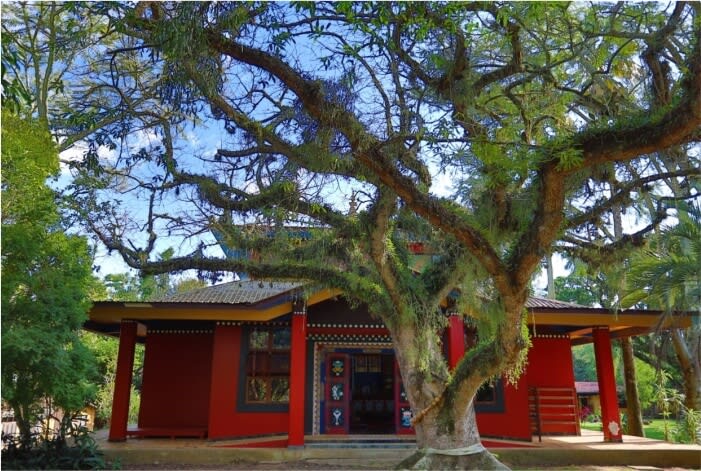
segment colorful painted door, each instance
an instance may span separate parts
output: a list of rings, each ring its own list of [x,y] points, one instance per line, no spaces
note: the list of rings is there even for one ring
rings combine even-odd
[[[350,371],[351,367],[350,360],[350,356],[346,354],[331,353],[326,356],[325,415],[326,433],[331,434],[348,434],[349,429],[350,411]]]
[[[411,422],[413,415],[402,380],[398,365],[395,361],[395,383],[395,418],[396,434],[413,434],[414,432]]]

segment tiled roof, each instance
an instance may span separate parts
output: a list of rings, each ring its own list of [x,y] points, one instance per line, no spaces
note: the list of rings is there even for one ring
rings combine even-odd
[[[186,292],[173,294],[153,301],[167,303],[194,303],[217,304],[253,304],[278,295],[305,286],[306,282],[248,280],[246,281],[235,281],[198,289]],[[590,309],[577,304],[536,297],[529,297],[526,303],[526,308],[531,309]]]
[[[304,286],[307,282],[267,281],[252,281],[235,281],[182,293],[178,293],[153,301],[168,303],[199,303],[222,304],[252,304],[298,288]]]
[[[529,297],[526,303],[526,308],[533,309],[591,309],[591,307],[584,306],[578,304],[549,299],[537,297]]]

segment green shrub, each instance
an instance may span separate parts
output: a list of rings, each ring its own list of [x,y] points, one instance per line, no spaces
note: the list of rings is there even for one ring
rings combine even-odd
[[[105,469],[107,464],[102,453],[88,430],[84,427],[74,427],[69,421],[68,424],[62,424],[60,432],[53,437],[47,439],[39,433],[35,433],[25,439],[3,434],[2,439],[3,446],[2,455],[2,469]]]
[[[699,411],[683,407],[680,417],[678,418],[674,432],[674,441],[680,443],[701,444],[701,411]]]

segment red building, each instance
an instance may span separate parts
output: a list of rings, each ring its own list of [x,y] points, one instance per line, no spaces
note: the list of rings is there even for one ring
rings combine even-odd
[[[304,446],[305,436],[323,434],[410,434],[412,411],[406,401],[387,329],[362,307],[352,308],[333,289],[314,290],[295,282],[238,281],[175,295],[158,303],[96,302],[85,328],[119,337],[120,341],[110,440],[124,440],[129,436],[194,436],[212,439],[288,435],[287,446]],[[527,304],[533,345],[529,352],[527,369],[514,386],[500,380],[482,388],[475,402],[480,435],[530,441],[534,434],[579,434],[571,346],[583,343],[594,342],[605,439],[619,442],[621,435],[610,340],[649,332],[660,324],[660,312],[626,310],[616,313],[532,297]],[[450,312],[443,341],[448,362],[454,366],[471,344],[475,332],[463,323],[463,316]],[[127,428],[128,403],[136,342],[146,344],[138,427]],[[302,288],[306,294],[305,302],[300,298]]]

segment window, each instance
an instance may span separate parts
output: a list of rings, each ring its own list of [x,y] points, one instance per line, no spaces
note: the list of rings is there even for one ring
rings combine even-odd
[[[488,412],[497,413],[504,412],[504,399],[503,382],[500,378],[483,384],[477,392],[475,399],[475,412]]]
[[[249,332],[248,349],[246,364],[245,399],[248,404],[286,404],[289,400],[290,341],[290,332],[288,328],[270,329],[256,329]]]
[[[496,401],[496,389],[494,383],[484,383],[476,393],[475,402],[480,403],[494,404]]]

